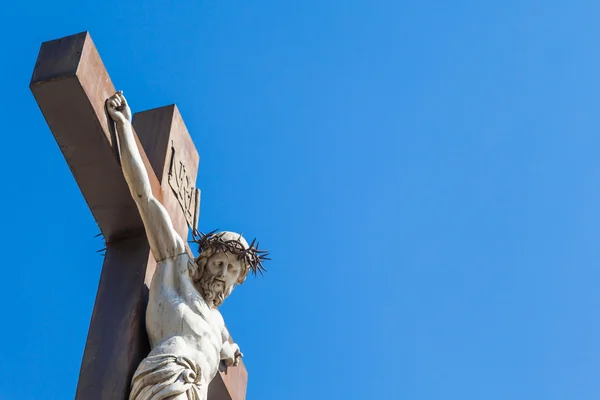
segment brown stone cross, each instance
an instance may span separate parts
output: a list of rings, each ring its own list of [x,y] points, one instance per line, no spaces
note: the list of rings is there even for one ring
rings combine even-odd
[[[106,241],[106,253],[82,363],[76,395],[76,400],[127,400],[130,380],[139,363],[150,351],[144,324],[144,318],[149,286],[156,266],[147,241],[140,216],[128,189],[120,167],[113,126],[105,110],[105,100],[116,91],[89,34],[85,32],[42,44],[30,84],[30,88]],[[194,224],[199,212],[198,192],[194,189],[198,168],[199,156],[176,106],[172,105],[135,114],[133,124],[139,149],[150,178],[153,194],[167,209],[177,231],[185,239],[188,235],[188,225]],[[209,388],[209,400],[245,400],[247,373],[242,364],[216,376]]]

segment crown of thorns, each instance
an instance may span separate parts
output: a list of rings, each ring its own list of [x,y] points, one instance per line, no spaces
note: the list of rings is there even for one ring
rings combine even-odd
[[[200,254],[207,249],[212,249],[215,253],[220,251],[237,255],[238,259],[242,261],[247,265],[255,276],[257,272],[262,275],[266,270],[263,265],[263,261],[270,260],[268,251],[258,249],[259,244],[255,238],[251,243],[248,248],[244,248],[243,244],[238,240],[224,240],[216,230],[208,233],[194,232],[192,241],[198,245],[198,251]]]

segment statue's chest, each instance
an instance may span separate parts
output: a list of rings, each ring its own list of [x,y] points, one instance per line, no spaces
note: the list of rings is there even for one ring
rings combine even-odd
[[[221,333],[224,327],[222,319],[217,311],[210,309],[202,300],[202,307],[193,307],[194,314],[191,318],[194,324],[199,328],[198,330],[209,334],[220,337],[220,333]]]
[[[162,338],[177,335],[190,335],[198,340],[206,340],[217,343],[221,343],[221,333],[224,327],[223,321],[219,312],[209,307],[200,293],[194,286],[187,272],[188,264],[191,260],[185,255],[174,259],[163,261],[155,274],[152,284],[147,312],[148,328],[157,327],[157,336]]]

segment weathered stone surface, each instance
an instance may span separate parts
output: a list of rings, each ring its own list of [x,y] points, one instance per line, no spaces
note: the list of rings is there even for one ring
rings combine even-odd
[[[141,219],[124,180],[116,149],[116,136],[105,108],[105,100],[116,91],[88,33],[86,32],[42,44],[30,86],[32,92],[107,242],[107,251],[85,350],[77,392],[77,399],[127,399],[130,380],[137,365],[149,350],[143,317],[150,285],[156,265],[150,250]],[[180,204],[169,185],[165,173],[170,141],[186,150],[179,152],[189,167],[188,172],[195,182],[199,158],[176,108],[171,106],[134,116],[134,127],[143,126],[148,119],[161,120],[165,123],[152,130],[140,129],[140,137],[134,136],[149,178],[152,194],[168,211],[177,232],[183,237],[187,236],[187,221]],[[241,364],[238,369],[244,382],[231,382],[232,370],[212,382],[228,389],[211,391],[210,400],[245,399],[245,390],[239,390],[240,385],[245,388],[247,373]],[[155,147],[148,146],[148,158],[142,147],[154,141]]]

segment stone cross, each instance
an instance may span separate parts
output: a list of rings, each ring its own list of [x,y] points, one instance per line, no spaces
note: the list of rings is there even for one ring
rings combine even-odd
[[[114,130],[105,108],[105,101],[116,91],[88,32],[42,43],[30,84],[30,88],[106,241],[106,253],[83,358],[76,395],[76,400],[127,400],[132,374],[149,350],[144,321],[148,290],[156,265],[151,253],[139,214],[128,189],[120,167]],[[134,135],[150,178],[153,194],[167,210],[177,232],[185,239],[188,235],[188,226],[194,227],[199,214],[199,193],[194,187],[198,168],[199,156],[176,106],[172,105],[137,113],[133,119]],[[209,388],[209,400],[245,400],[247,372],[242,362],[239,366],[220,373],[212,381]]]

